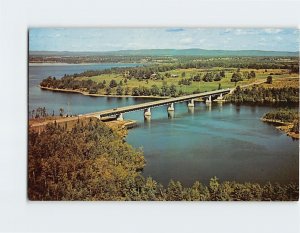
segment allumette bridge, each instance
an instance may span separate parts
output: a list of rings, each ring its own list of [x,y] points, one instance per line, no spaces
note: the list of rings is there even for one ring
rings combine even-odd
[[[104,117],[116,116],[118,120],[123,120],[123,114],[129,112],[144,110],[144,117],[151,117],[151,108],[161,106],[168,105],[168,111],[174,111],[174,104],[181,102],[188,102],[187,106],[193,109],[194,105],[194,100],[198,98],[204,98],[207,104],[211,103],[212,99],[213,98],[217,97],[217,100],[222,100],[224,95],[232,92],[235,88],[227,88],[229,89],[224,89],[195,94],[179,97],[160,100],[134,105],[106,110],[81,115],[87,117],[96,117],[100,119]]]

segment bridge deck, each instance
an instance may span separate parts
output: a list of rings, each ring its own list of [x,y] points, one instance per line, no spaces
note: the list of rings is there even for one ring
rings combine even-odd
[[[229,89],[224,89],[195,94],[179,97],[160,100],[158,100],[141,104],[134,105],[112,109],[86,114],[84,116],[90,117],[91,116],[99,116],[103,117],[107,116],[116,115],[123,113],[134,111],[141,110],[153,107],[156,107],[173,103],[182,102],[193,99],[203,97],[212,96],[229,93],[232,90],[228,88]]]

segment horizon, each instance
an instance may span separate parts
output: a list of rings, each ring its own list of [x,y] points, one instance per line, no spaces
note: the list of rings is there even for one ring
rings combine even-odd
[[[228,50],[233,51],[249,50],[266,51],[289,52],[299,52],[299,29],[295,28],[30,28],[28,32],[29,34],[29,51],[62,52],[110,52],[132,50],[149,50],[158,49],[162,50],[166,49],[183,50],[193,49],[212,50]]]
[[[271,52],[284,52],[295,53],[300,52],[297,50],[293,51],[275,50],[271,50],[253,49],[240,49],[236,50],[232,49],[212,49],[194,48],[179,49],[173,48],[165,48],[153,49],[149,49],[145,48],[147,49],[124,49],[118,50],[100,51],[78,51],[60,50],[62,51],[56,50],[29,50],[29,52],[61,52],[80,53],[106,53],[113,52],[132,51],[151,50],[197,50],[216,51],[252,51]]]

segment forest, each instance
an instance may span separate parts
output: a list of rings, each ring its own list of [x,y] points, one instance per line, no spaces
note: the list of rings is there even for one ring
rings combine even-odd
[[[270,121],[279,122],[287,124],[292,124],[292,127],[290,128],[290,132],[295,132],[293,133],[299,134],[299,113],[298,111],[287,108],[280,108],[267,113],[263,116],[263,119]]]
[[[290,102],[294,103],[299,102],[299,88],[293,87],[271,88],[266,88],[256,85],[253,86],[248,88],[240,88],[240,86],[237,86],[232,95],[228,95],[226,96],[226,100],[233,102],[241,103],[244,102],[262,102],[260,103],[267,102]]]
[[[267,183],[263,185],[256,183],[240,183],[233,181],[219,181],[217,177],[212,177],[206,186],[198,180],[190,187],[185,187],[178,181],[170,180],[166,188],[150,177],[143,177],[141,172],[146,163],[142,150],[135,149],[125,142],[124,137],[117,131],[113,130],[97,119],[79,120],[70,128],[65,124],[50,123],[39,133],[29,128],[28,155],[28,196],[30,200],[109,200],[160,201],[164,200],[171,201],[239,201],[269,201],[273,200],[282,201],[286,200],[297,201],[299,192],[298,184],[292,183],[284,185]]]
[[[171,63],[167,63],[163,60],[157,64],[140,65],[135,67],[117,67],[101,70],[88,70],[81,73],[67,74],[59,78],[49,76],[40,83],[41,88],[61,89],[74,90],[90,94],[111,95],[152,96],[173,97],[220,89],[221,88],[231,88],[237,85],[248,84],[257,80],[265,79],[268,83],[272,83],[273,76],[276,80],[281,77],[291,77],[299,71],[299,67],[297,58],[264,57],[237,57],[219,58],[177,57],[175,62]],[[267,90],[259,96],[254,97],[255,90],[237,90],[230,100],[234,102],[263,101],[270,102],[286,101],[298,102],[297,90],[287,88],[279,90]]]
[[[176,62],[172,63],[168,63],[163,60],[162,59],[163,63],[155,64],[151,64],[141,66],[133,67],[117,67],[108,69],[100,70],[90,70],[80,73],[76,73],[72,75],[65,75],[65,77],[89,77],[96,76],[104,74],[125,74],[130,78],[140,78],[149,79],[153,73],[165,72],[177,69],[189,69],[193,68],[200,69],[208,69],[217,67],[227,69],[234,68],[239,69],[243,68],[252,69],[283,69],[288,70],[292,73],[298,73],[299,69],[298,58],[279,58],[257,57],[238,57],[218,58],[178,57]],[[284,61],[287,59],[289,61]]]

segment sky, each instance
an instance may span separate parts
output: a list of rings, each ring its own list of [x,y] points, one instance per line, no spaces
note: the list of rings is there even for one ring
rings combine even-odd
[[[213,50],[217,49],[226,50],[256,50],[279,51],[299,51],[299,29],[293,28],[198,28],[33,28],[29,30],[29,51],[92,51],[96,52],[105,51],[131,50],[144,49],[181,49],[196,48]]]

